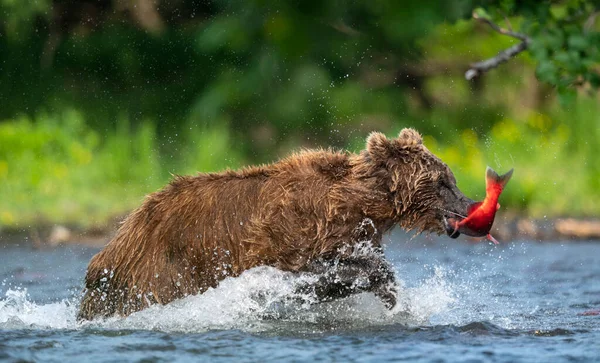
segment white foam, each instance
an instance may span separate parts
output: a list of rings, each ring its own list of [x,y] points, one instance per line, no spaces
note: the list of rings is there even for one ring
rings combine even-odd
[[[5,294],[5,299],[0,299],[0,328],[6,329],[38,328],[43,329],[47,328],[54,329],[73,329],[76,325],[76,306],[65,300],[53,303],[39,305],[29,300],[26,289],[18,289],[16,290],[8,290]]]
[[[112,318],[81,323],[76,321],[77,305],[68,300],[47,304],[37,304],[28,298],[26,290],[8,290],[0,301],[0,329],[22,329],[27,328],[50,329],[78,329],[87,328],[153,330],[166,331],[196,332],[214,329],[238,329],[250,331],[269,329],[268,322],[277,321],[311,324],[340,324],[358,326],[402,323],[407,325],[426,324],[433,315],[442,314],[450,309],[455,300],[452,287],[448,284],[441,270],[437,269],[432,277],[408,289],[401,280],[398,295],[398,303],[394,310],[388,311],[374,295],[366,292],[343,300],[321,304],[311,304],[311,296],[295,294],[296,286],[310,278],[298,276],[269,267],[258,267],[243,273],[240,277],[224,279],[217,288],[211,289],[200,295],[187,297],[164,306],[156,305],[125,318]]]
[[[420,285],[409,290],[407,294],[409,301],[407,304],[407,309],[411,317],[416,321],[424,323],[428,321],[432,316],[441,314],[447,311],[453,306],[456,301],[453,287],[447,281],[445,273],[443,269],[439,267],[434,267],[434,275],[426,280]]]

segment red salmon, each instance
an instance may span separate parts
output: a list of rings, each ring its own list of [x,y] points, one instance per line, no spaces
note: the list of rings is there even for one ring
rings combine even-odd
[[[464,234],[477,237],[484,236],[495,244],[499,243],[491,236],[490,232],[495,216],[496,212],[500,207],[498,201],[499,197],[512,175],[513,168],[505,174],[500,176],[493,170],[489,167],[486,168],[486,198],[481,202],[476,202],[469,207],[468,216],[455,224],[455,230]]]

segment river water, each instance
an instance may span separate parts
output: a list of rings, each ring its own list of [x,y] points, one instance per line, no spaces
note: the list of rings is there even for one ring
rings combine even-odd
[[[156,306],[128,317],[79,324],[75,318],[86,265],[97,249],[77,245],[35,250],[26,242],[0,245],[0,361],[42,361],[46,362],[91,361],[148,361],[348,361],[523,362],[600,361],[600,315],[588,314],[600,308],[600,244],[591,242],[563,242],[541,243],[520,241],[494,246],[485,242],[474,244],[441,238],[411,237],[398,231],[389,238],[385,252],[402,284],[397,308],[390,313],[370,294],[363,294],[333,303],[310,305],[290,301],[295,277],[270,268],[256,268],[237,278],[227,279],[216,289],[163,306]]]

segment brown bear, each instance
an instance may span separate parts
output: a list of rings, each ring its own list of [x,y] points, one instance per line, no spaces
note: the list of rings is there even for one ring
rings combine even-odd
[[[421,136],[414,129],[403,129],[396,139],[389,139],[380,133],[373,133],[367,138],[366,149],[357,154],[327,150],[303,151],[273,164],[230,171],[177,177],[163,189],[147,196],[143,204],[126,218],[113,240],[90,261],[85,282],[86,287],[78,315],[79,320],[118,315],[125,316],[154,304],[165,304],[186,296],[202,293],[227,277],[236,276],[253,267],[267,265],[286,271],[317,275],[313,284],[302,287],[303,291],[310,291],[318,301],[328,301],[364,291],[374,292],[389,309],[396,303],[394,274],[381,249],[382,234],[399,225],[405,229],[448,234],[455,239],[458,235],[446,220],[465,215],[472,201],[462,194],[450,169],[423,145]],[[356,253],[366,244],[371,245],[370,253]]]

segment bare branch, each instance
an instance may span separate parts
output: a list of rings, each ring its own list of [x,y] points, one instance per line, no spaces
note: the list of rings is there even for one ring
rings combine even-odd
[[[507,27],[509,31],[513,31],[512,24],[511,25],[510,20],[508,16],[508,15],[501,10],[499,10],[500,13],[503,17]]]
[[[588,33],[593,27],[596,19],[599,14],[599,11],[593,11],[587,19],[584,24],[584,33]]]
[[[465,77],[467,80],[471,80],[479,76],[483,73],[491,69],[498,67],[502,63],[507,61],[518,54],[527,49],[528,43],[526,42],[522,42],[518,44],[498,53],[495,57],[479,62],[470,65],[470,69],[465,73]]]
[[[329,23],[330,26],[336,30],[347,35],[352,36],[357,36],[361,34],[360,32],[349,26],[341,21],[338,21],[333,23]]]
[[[523,42],[527,42],[529,41],[529,37],[527,35],[503,28],[502,28],[490,20],[486,18],[479,17],[476,13],[473,13],[473,18],[487,24],[493,29],[499,33],[516,38],[523,41]]]
[[[501,34],[513,37],[522,41],[522,42],[500,52],[494,57],[483,61],[471,64],[469,70],[465,73],[465,77],[467,80],[471,80],[479,76],[489,70],[497,67],[501,64],[509,60],[525,50],[526,50],[531,42],[531,40],[527,35],[502,28],[490,20],[485,18],[479,17],[477,14],[473,13],[473,18],[478,20],[487,24],[496,31]]]

